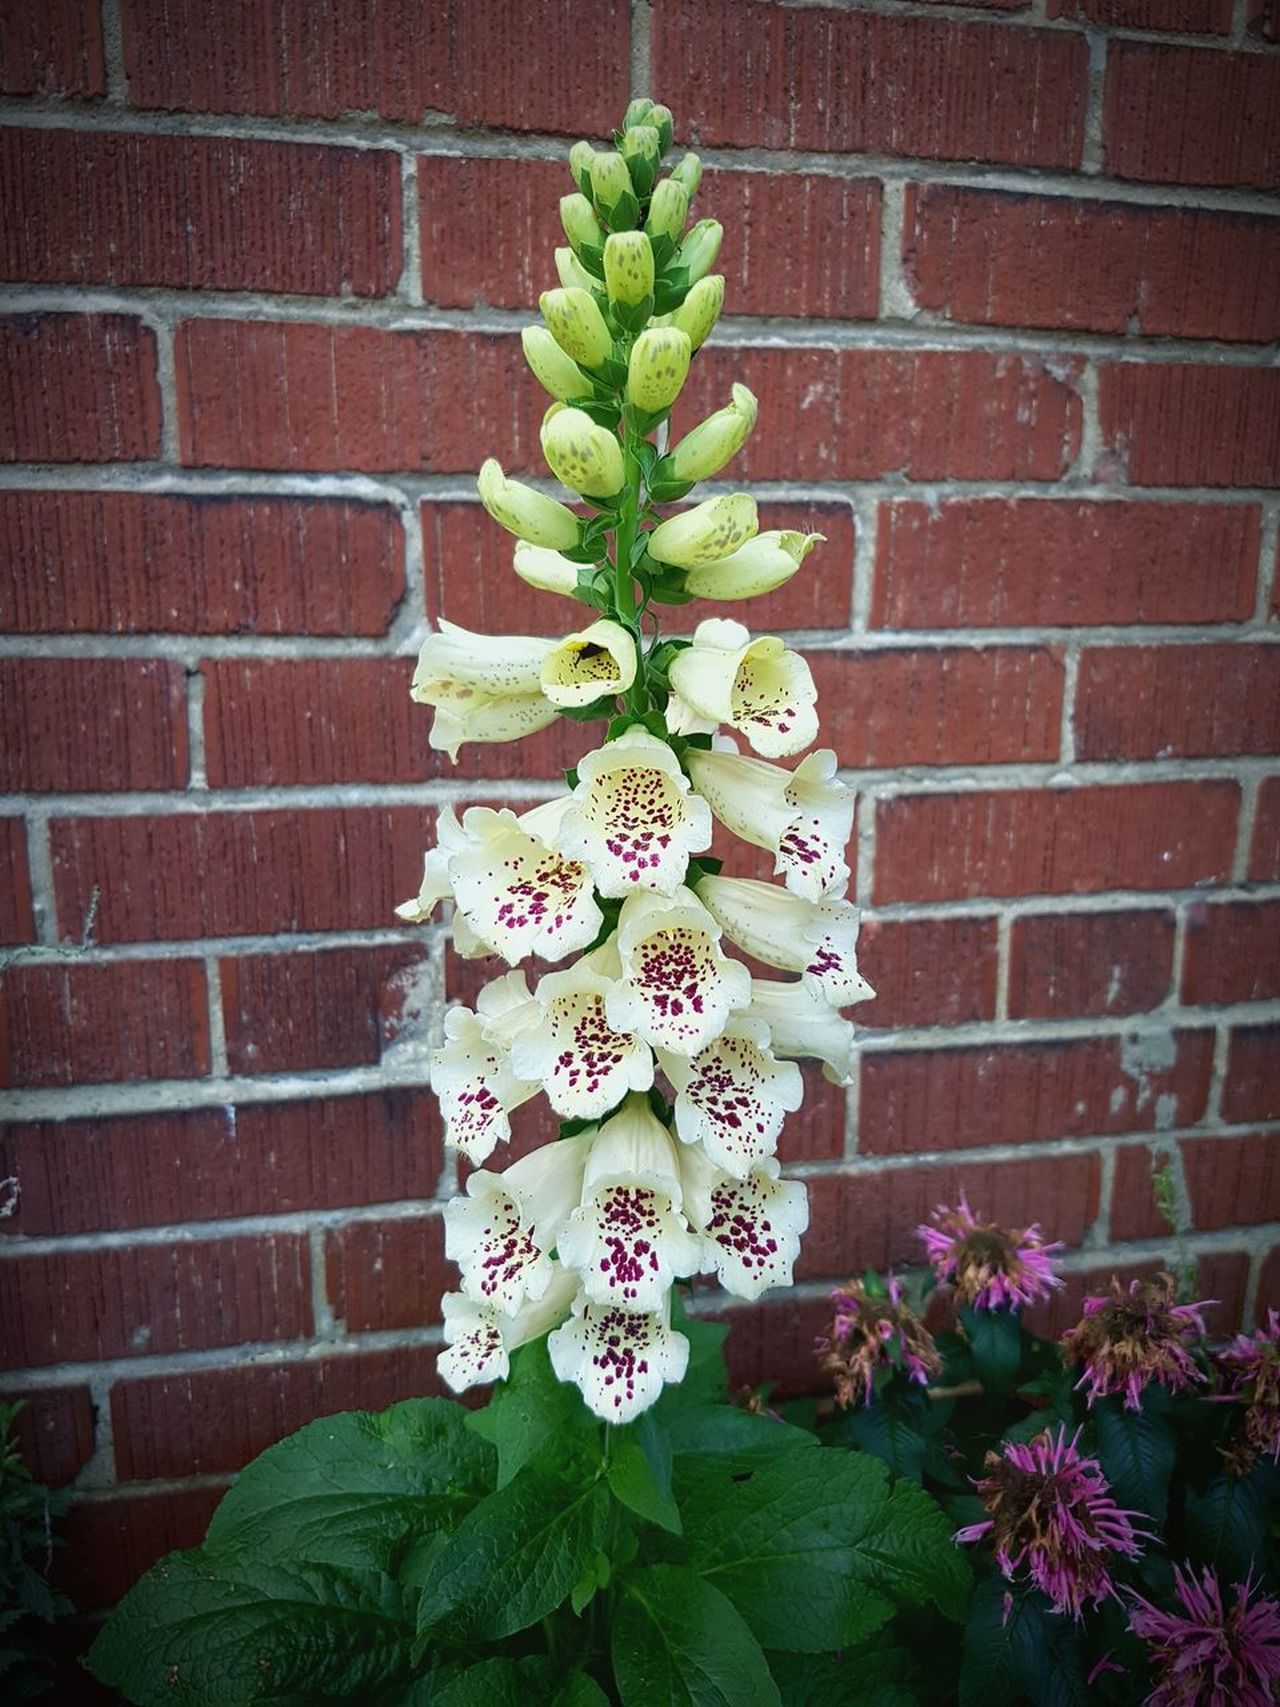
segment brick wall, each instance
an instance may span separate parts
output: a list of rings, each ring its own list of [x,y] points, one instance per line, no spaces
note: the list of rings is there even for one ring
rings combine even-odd
[[[849,1097],[816,1080],[785,1151],[812,1187],[813,1221],[796,1294],[732,1314],[738,1374],[804,1379],[825,1285],[857,1265],[908,1258],[912,1223],[960,1185],[995,1215],[1040,1220],[1068,1245],[1072,1278],[1156,1262],[1169,1247],[1149,1189],[1154,1158],[1171,1161],[1188,1240],[1223,1329],[1280,1300],[1280,675],[1276,487],[1280,466],[1280,54],[1269,0],[896,0],[795,7],[744,0],[351,0],[326,8],[279,0],[15,0],[0,40],[0,552],[4,990],[0,1005],[8,1216],[0,1220],[0,1336],[43,1473],[76,1484],[69,1580],[87,1606],[114,1597],[158,1550],[196,1537],[220,1488],[245,1458],[317,1412],[433,1390],[443,1202],[453,1184],[421,1066],[447,1000],[475,986],[437,928],[395,929],[440,800],[542,798],[587,737],[574,725],[442,766],[405,691],[419,637],[438,614],[489,629],[554,629],[566,608],[515,583],[504,538],[476,511],[471,476],[486,453],[534,473],[541,395],[520,362],[516,335],[549,272],[565,139],[614,122],[634,85],[668,100],[709,165],[701,206],[725,219],[731,309],[679,415],[685,423],[741,377],[762,395],[762,423],[741,463],[777,518],[812,520],[829,542],[756,618],[798,635],[818,674],[825,730],[860,790],[856,875],[874,1003]]]

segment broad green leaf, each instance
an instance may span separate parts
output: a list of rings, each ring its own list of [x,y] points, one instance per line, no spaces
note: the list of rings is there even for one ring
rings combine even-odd
[[[611,1491],[620,1502],[641,1517],[674,1534],[682,1533],[680,1514],[671,1490],[672,1453],[667,1436],[654,1422],[650,1414],[646,1414],[614,1441],[608,1467],[608,1480]]]
[[[627,1580],[615,1613],[612,1640],[613,1675],[624,1707],[780,1707],[780,1697],[757,1642],[730,1602],[719,1591],[687,1569],[669,1565],[652,1565]]]
[[[502,1656],[481,1661],[456,1675],[439,1690],[425,1698],[432,1707],[527,1707],[532,1701],[548,1699],[550,1681],[550,1663],[540,1656],[517,1660]]]
[[[1188,1553],[1200,1564],[1212,1564],[1225,1581],[1237,1581],[1266,1572],[1268,1549],[1268,1506],[1256,1471],[1247,1477],[1237,1477],[1225,1472],[1215,1476],[1201,1493],[1189,1487],[1186,1492],[1183,1513]]]
[[[918,1482],[922,1480],[929,1443],[916,1425],[917,1415],[891,1398],[880,1397],[872,1404],[855,1408],[846,1414],[835,1437],[837,1444],[849,1444],[880,1459],[894,1475]]]
[[[1022,1355],[1021,1328],[1018,1313],[1003,1307],[989,1310],[978,1310],[966,1305],[960,1309],[960,1318],[969,1342],[974,1371],[986,1390],[994,1395],[1006,1393],[1015,1381]]]
[[[574,1385],[560,1382],[551,1369],[545,1337],[522,1348],[514,1355],[509,1380],[496,1386],[488,1406],[468,1416],[468,1427],[496,1447],[498,1458],[497,1488],[502,1488],[551,1441],[562,1443],[571,1435],[590,1436],[594,1442],[599,1428]]]
[[[205,1547],[223,1552],[244,1549],[260,1560],[325,1563],[354,1568],[391,1569],[400,1550],[415,1538],[438,1528],[451,1528],[492,1484],[493,1453],[465,1427],[462,1407],[436,1398],[401,1402],[380,1413],[343,1413],[317,1420],[266,1451],[241,1473],[212,1516]]]
[[[415,1596],[379,1573],[305,1564],[291,1567],[247,1555],[230,1558],[199,1551],[170,1555],[146,1573],[114,1611],[93,1645],[88,1661],[94,1674],[140,1707],[233,1707],[303,1695],[309,1700],[365,1701],[410,1673]]]
[[[1039,1707],[1085,1707],[1089,1700],[1080,1635],[1070,1618],[1052,1613],[1041,1596],[1031,1593],[1009,1596],[1008,1584],[998,1575],[983,1580],[975,1593],[965,1634],[959,1693],[959,1707],[1011,1707],[1029,1700]]]
[[[726,1457],[748,1464],[794,1449],[817,1448],[817,1437],[802,1429],[726,1404],[692,1404],[667,1417],[661,1416],[661,1403],[654,1412],[676,1458]]]
[[[608,1698],[598,1683],[584,1672],[576,1672],[564,1683],[552,1702],[552,1707],[610,1707]]]
[[[781,1695],[782,1707],[918,1707],[919,1697],[906,1681],[912,1671],[910,1659],[901,1648],[891,1647],[827,1656],[772,1653],[766,1656]]]
[[[1177,1455],[1177,1439],[1167,1417],[1144,1409],[1136,1411],[1125,1408],[1119,1396],[1105,1396],[1096,1403],[1093,1415],[1100,1463],[1119,1506],[1145,1513],[1161,1525],[1167,1514],[1169,1486]]]
[[[434,1566],[423,1589],[418,1621],[419,1634],[464,1643],[505,1638],[531,1625],[565,1600],[602,1547],[609,1497],[603,1481],[574,1486],[548,1470],[529,1465],[500,1491],[483,1500],[460,1524]]]
[[[688,1339],[690,1348],[687,1371],[680,1383],[666,1386],[657,1408],[664,1418],[691,1404],[723,1402],[726,1396],[726,1374],[722,1347],[729,1331],[725,1324],[688,1317],[677,1290],[672,1293],[672,1326]]]

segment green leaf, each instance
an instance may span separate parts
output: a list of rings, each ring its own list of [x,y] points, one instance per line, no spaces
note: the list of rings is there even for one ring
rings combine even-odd
[[[564,1443],[573,1436],[596,1438],[599,1429],[574,1386],[559,1381],[552,1370],[544,1337],[521,1348],[512,1358],[509,1380],[496,1386],[488,1406],[468,1416],[469,1427],[496,1448],[498,1461],[496,1488],[501,1489],[550,1442]]]
[[[551,1683],[550,1661],[540,1655],[517,1660],[504,1657],[489,1658],[452,1676],[438,1690],[423,1695],[422,1700],[432,1707],[524,1707],[532,1700],[546,1699]]]
[[[410,1673],[414,1595],[375,1571],[342,1571],[322,1565],[285,1566],[250,1554],[229,1557],[204,1550],[170,1555],[146,1573],[118,1606],[94,1642],[88,1661],[93,1674],[141,1707],[236,1707],[300,1694],[309,1699],[366,1700]]]
[[[999,1395],[1007,1393],[1014,1383],[1021,1360],[1021,1327],[1018,1313],[1005,1307],[979,1311],[965,1304],[960,1311],[960,1318],[969,1342],[974,1372],[988,1393]]]
[[[612,1644],[614,1674],[623,1707],[750,1707],[780,1707],[780,1697],[757,1642],[730,1602],[716,1589],[682,1566],[651,1565],[628,1580],[615,1615]]]
[[[753,1465],[762,1458],[769,1460],[783,1450],[818,1447],[816,1436],[789,1424],[727,1404],[693,1404],[674,1410],[668,1418],[661,1418],[661,1405],[656,1408],[674,1456],[681,1458],[731,1458],[735,1468]]]
[[[688,1339],[690,1347],[687,1371],[681,1382],[664,1390],[668,1412],[688,1403],[724,1400],[727,1389],[727,1379],[722,1348],[728,1333],[727,1324],[688,1317],[678,1291],[672,1291],[672,1325]]]
[[[1268,1504],[1256,1471],[1245,1478],[1225,1472],[1215,1476],[1201,1492],[1190,1486],[1186,1492],[1183,1513],[1188,1553],[1201,1564],[1213,1564],[1225,1580],[1238,1581],[1265,1570],[1268,1547]]]
[[[553,1700],[552,1707],[609,1707],[608,1698],[598,1683],[584,1672],[575,1672],[564,1684]]]
[[[781,1694],[782,1707],[917,1707],[918,1697],[905,1681],[912,1671],[910,1658],[900,1647],[877,1647],[872,1650],[819,1657],[771,1652],[766,1657]]]
[[[1097,1401],[1093,1414],[1098,1450],[1098,1457],[1119,1506],[1145,1513],[1162,1525],[1167,1514],[1169,1486],[1177,1456],[1177,1439],[1167,1417],[1144,1408],[1137,1411],[1125,1408],[1121,1398],[1110,1394]]]
[[[639,1516],[676,1535],[682,1534],[681,1518],[671,1490],[671,1447],[666,1437],[653,1420],[651,1414],[646,1414],[614,1445],[609,1463],[608,1478],[610,1489],[621,1503]]]
[[[963,1661],[959,1689],[959,1707],[1012,1707],[1029,1699],[1039,1707],[1087,1707],[1089,1696],[1080,1637],[1071,1619],[1051,1612],[1041,1596],[1031,1593],[1012,1597],[1006,1620],[1005,1605],[1008,1586],[1002,1577],[988,1577],[976,1591],[964,1638]]]
[[[914,1414],[888,1396],[881,1395],[872,1403],[847,1412],[832,1444],[852,1443],[858,1450],[870,1453],[885,1463],[893,1475],[921,1482],[929,1444],[917,1426]]]
[[[267,1450],[242,1471],[213,1514],[205,1545],[223,1552],[241,1547],[258,1561],[327,1563],[344,1567],[392,1570],[397,1554],[417,1536],[440,1527],[451,1528],[493,1484],[493,1452],[465,1427],[465,1410],[438,1398],[400,1402],[381,1413],[349,1412],[321,1418]]]

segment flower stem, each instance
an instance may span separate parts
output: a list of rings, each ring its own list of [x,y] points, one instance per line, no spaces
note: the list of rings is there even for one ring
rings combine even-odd
[[[633,427],[625,418],[623,444],[626,487],[620,512],[615,544],[615,583],[614,596],[617,617],[625,624],[634,627],[636,620],[635,586],[631,558],[637,533],[642,469],[635,450],[637,436]]]

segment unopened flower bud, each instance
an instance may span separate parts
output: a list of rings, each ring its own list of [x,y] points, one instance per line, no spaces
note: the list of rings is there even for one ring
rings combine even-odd
[[[611,149],[595,152],[591,167],[591,183],[592,195],[597,206],[606,210],[614,207],[624,196],[632,193],[631,179],[626,162],[620,154]]]
[[[691,200],[694,196],[700,184],[702,173],[701,161],[696,153],[687,152],[674,169],[672,175],[685,189]]]
[[[518,481],[508,479],[495,459],[489,458],[483,463],[476,483],[482,504],[495,521],[509,532],[533,544],[560,551],[574,549],[579,543],[582,534],[579,519],[563,504]]]
[[[653,102],[648,96],[635,97],[629,104],[624,115],[623,130],[650,122],[650,114],[653,109]]]
[[[675,328],[650,329],[641,333],[631,350],[626,387],[627,402],[649,413],[658,413],[670,407],[679,393],[687,376],[692,353],[691,343],[687,335]]]
[[[684,590],[691,595],[719,601],[743,599],[772,591],[793,576],[808,553],[825,536],[789,530],[773,530],[759,534],[725,557],[710,562],[686,575]]]
[[[663,104],[654,104],[644,122],[657,130],[659,136],[660,150],[663,154],[670,148],[673,134],[673,115],[669,107]]]
[[[674,241],[678,239],[683,230],[688,213],[689,200],[686,190],[673,178],[669,177],[658,183],[654,189],[644,229],[651,237],[668,236]]]
[[[611,300],[630,306],[642,302],[654,290],[654,260],[649,238],[641,231],[612,233],[606,240],[604,252],[604,267],[606,287]]]
[[[754,395],[745,385],[734,383],[731,403],[705,419],[680,440],[671,455],[671,475],[678,481],[689,484],[712,477],[742,448],[756,421],[758,404]]]
[[[625,482],[622,450],[616,435],[598,424],[582,410],[553,404],[544,419],[540,434],[543,453],[551,470],[563,484],[580,493],[594,497],[609,497],[621,490]]]
[[[719,252],[723,235],[723,229],[719,221],[705,218],[694,225],[684,239],[677,253],[677,265],[687,268],[690,284],[696,283],[708,273]]]
[[[580,191],[586,194],[589,188],[591,163],[595,152],[593,147],[587,140],[580,140],[572,146],[569,155],[569,166],[571,174]]]
[[[583,247],[600,247],[603,243],[605,234],[598,221],[591,203],[583,193],[567,195],[561,198],[559,206],[561,222],[566,235],[575,252]]]
[[[589,291],[600,289],[600,283],[578,259],[571,248],[567,246],[556,247],[554,253],[555,265],[561,285],[566,288],[577,288]]]
[[[573,360],[563,351],[544,326],[525,327],[521,335],[524,354],[530,368],[539,382],[551,396],[566,403],[592,396],[592,385]]]
[[[518,577],[528,585],[537,589],[569,596],[574,595],[578,582],[578,565],[556,551],[520,540],[516,543],[513,559],[513,567]]]
[[[687,333],[694,351],[698,350],[714,328],[722,309],[725,291],[724,275],[707,275],[691,287],[684,300],[671,314],[670,323]]]
[[[736,493],[709,499],[666,520],[649,534],[646,542],[650,555],[660,561],[686,569],[695,569],[731,554],[755,535],[758,527],[756,502],[749,494]]]
[[[636,156],[656,163],[660,156],[660,143],[658,130],[647,123],[628,127],[624,134],[620,146],[623,157],[628,160]]]
[[[577,288],[561,288],[542,293],[538,303],[551,334],[561,349],[575,361],[589,368],[597,367],[606,360],[612,349],[612,339],[602,314],[590,292]]]

